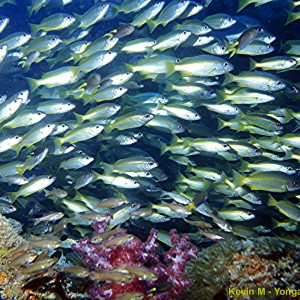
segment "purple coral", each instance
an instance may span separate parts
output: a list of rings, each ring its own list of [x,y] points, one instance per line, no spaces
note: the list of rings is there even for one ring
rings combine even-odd
[[[164,253],[164,264],[160,259],[159,255],[155,253],[157,234],[157,230],[152,229],[146,243],[135,237],[122,245],[105,247],[104,244],[116,237],[123,236],[126,234],[126,230],[122,229],[115,232],[107,238],[102,240],[96,244],[91,243],[88,238],[81,239],[78,243],[72,245],[72,249],[83,255],[85,265],[95,270],[112,270],[118,267],[123,266],[148,267],[158,278],[155,280],[146,280],[136,277],[129,281],[123,282],[113,281],[92,285],[88,290],[89,295],[94,299],[103,299],[110,300],[121,294],[133,292],[142,292],[146,296],[152,291],[154,300],[175,299],[190,285],[190,280],[184,273],[185,266],[188,260],[197,258],[198,251],[196,247],[192,246],[187,236],[180,237],[175,229],[170,231],[171,237],[171,241],[174,246]],[[106,220],[94,222],[92,225],[95,230],[94,235],[106,232],[111,218],[107,216]],[[168,289],[161,290],[162,283],[168,284]]]

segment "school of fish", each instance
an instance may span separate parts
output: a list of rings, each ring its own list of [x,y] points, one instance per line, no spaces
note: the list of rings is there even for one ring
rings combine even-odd
[[[30,30],[17,32],[10,28],[10,19],[5,16],[5,9],[17,4],[13,1],[0,1],[0,75],[15,86],[0,96],[0,179],[1,185],[0,212],[22,222],[26,232],[33,235],[52,234],[54,239],[41,240],[48,248],[69,247],[75,239],[91,234],[90,224],[96,220],[104,220],[109,212],[112,216],[110,228],[127,225],[147,231],[152,227],[158,227],[160,240],[168,244],[167,229],[172,228],[187,233],[196,245],[221,239],[248,238],[264,235],[270,235],[299,244],[300,200],[300,180],[299,176],[300,146],[299,124],[300,120],[298,66],[300,62],[300,40],[283,40],[278,42],[276,34],[260,20],[244,15],[244,9],[265,4],[272,5],[274,1],[236,0],[236,13],[230,16],[221,11],[211,14],[206,13],[217,1],[174,0],[170,1],[124,0],[119,3],[107,1],[51,0],[33,0],[27,14]],[[290,1],[286,25],[300,19],[300,1]],[[67,239],[61,242],[56,235],[67,235]],[[20,20],[20,29],[28,20]],[[31,244],[41,241],[33,239]]]

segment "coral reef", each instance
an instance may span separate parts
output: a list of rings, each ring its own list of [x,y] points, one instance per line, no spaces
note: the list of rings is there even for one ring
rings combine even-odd
[[[198,259],[188,263],[187,267],[187,271],[193,283],[188,291],[181,299],[197,300],[226,299],[244,300],[245,299],[255,299],[249,295],[238,295],[229,292],[236,289],[244,291],[256,290],[260,287],[273,289],[277,287],[284,287],[287,289],[300,289],[300,249],[296,246],[272,237],[261,237],[252,240],[234,241],[221,241],[214,245],[201,251],[198,256]],[[273,292],[260,299],[277,299],[277,295]]]
[[[141,295],[139,299],[145,299],[151,296],[151,299],[162,300],[169,300],[176,299],[190,284],[190,280],[184,273],[185,266],[189,260],[197,258],[197,248],[191,245],[187,236],[179,237],[175,229],[170,231],[172,246],[169,251],[164,252],[163,261],[160,256],[156,251],[158,246],[156,242],[157,236],[157,231],[152,229],[146,242],[142,242],[141,240],[134,236],[127,234],[125,229],[113,230],[107,230],[110,220],[108,216],[106,220],[92,223],[95,231],[91,241],[87,238],[82,239],[76,244],[72,244],[72,249],[84,255],[84,264],[91,269],[90,278],[96,283],[87,290],[92,299],[104,299],[108,300],[113,299],[123,294],[137,292]]]
[[[51,299],[71,299],[71,296],[76,294],[69,292],[72,282],[60,271],[66,263],[65,258],[62,252],[56,250],[60,245],[60,240],[52,236],[43,235],[38,237],[31,237],[28,241],[19,235],[22,228],[21,224],[14,220],[5,218],[0,214],[0,253],[1,257],[0,276],[0,299],[15,300],[36,299],[34,300]],[[79,299],[76,295],[75,299]]]
[[[22,243],[24,240],[19,234],[22,228],[21,224],[15,220],[13,219],[9,219],[0,214],[0,248],[1,254],[9,249],[18,245]]]

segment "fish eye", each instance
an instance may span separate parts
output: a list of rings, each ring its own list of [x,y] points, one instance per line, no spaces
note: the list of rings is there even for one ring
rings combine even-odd
[[[204,30],[205,28],[206,30],[209,29],[209,26],[204,26]]]
[[[15,137],[15,139],[19,139],[20,138],[17,134]]]
[[[236,107],[233,109],[236,111],[238,111],[238,108]]]
[[[264,31],[263,28],[259,28],[258,31],[259,32],[263,32]]]
[[[17,103],[17,99],[16,100],[15,98],[14,103]]]
[[[39,111],[37,115],[40,116],[41,115],[41,111],[40,113]]]
[[[291,64],[295,62],[293,60],[289,60],[289,61]]]
[[[46,178],[51,179],[54,177],[51,175],[50,175]]]
[[[107,53],[110,55],[113,53],[110,51]]]
[[[198,117],[199,116],[197,112],[196,114],[195,112],[194,117]]]
[[[255,149],[254,152],[256,153],[260,153],[260,149]]]
[[[155,40],[153,40],[153,44],[156,44],[158,42]]]
[[[70,20],[71,18],[71,16],[67,16],[67,19]]]
[[[227,144],[223,144],[223,148],[228,148],[228,145]]]
[[[294,185],[295,187],[299,185],[298,181],[295,180],[293,183],[293,187]]]
[[[121,87],[118,89],[121,91],[124,89]]]
[[[63,128],[67,125],[64,124],[62,124],[61,127]]]
[[[47,128],[50,128],[52,126],[49,124],[48,123]]]
[[[213,95],[214,93],[213,89],[212,91],[211,89],[209,92],[210,95]]]
[[[283,84],[282,81],[278,81],[277,80],[276,85],[282,85]]]
[[[52,41],[56,41],[56,38],[54,37],[53,36]]]
[[[227,67],[229,65],[228,62],[224,62],[223,65],[225,67]],[[224,48],[225,50],[225,47],[221,47]]]
[[[250,216],[253,214],[251,212],[247,212],[247,215]]]
[[[28,35],[25,33],[21,35],[24,37],[26,37]]]
[[[232,18],[228,18],[228,21],[231,22],[234,20]]]
[[[137,133],[138,136],[142,136],[142,133],[140,132]]]
[[[137,183],[138,185],[138,181],[135,180],[135,181],[132,182],[136,185]]]
[[[101,127],[98,125],[94,126],[98,129]]]
[[[180,63],[180,59],[176,59],[175,63],[176,61],[176,63]]]
[[[101,8],[102,7],[106,6],[104,4],[100,4]]]
[[[292,167],[288,167],[287,169],[288,171],[292,171],[294,169]]]
[[[150,119],[150,114],[145,114],[144,117],[148,119],[149,117]]]
[[[66,104],[69,106],[71,106],[71,103]]]
[[[182,125],[180,124],[179,123],[178,128],[182,129]]]
[[[130,72],[126,72],[126,75],[130,75]]]
[[[21,91],[20,96],[23,96],[25,94],[22,92]]]
[[[148,166],[151,166],[155,164],[152,162],[147,163],[150,165]]]
[[[187,33],[187,31],[183,31],[183,35],[186,35]]]
[[[88,160],[89,158],[89,156],[86,156],[85,159]]]
[[[226,49],[223,45],[221,48],[222,52],[223,51]],[[226,66],[229,64],[225,65],[225,62],[224,65]]]
[[[270,45],[267,46],[268,49],[272,49],[272,46]]]
[[[1,46],[0,48],[2,51],[3,47],[3,46]]]
[[[7,200],[10,200],[11,199],[10,196],[6,195],[4,198]]]

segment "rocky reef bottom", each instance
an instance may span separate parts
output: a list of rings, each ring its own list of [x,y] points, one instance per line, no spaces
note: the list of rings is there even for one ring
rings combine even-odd
[[[294,244],[286,242],[274,237],[260,237],[255,239],[228,241],[220,241],[213,245],[200,251],[197,259],[188,262],[185,272],[193,283],[180,299],[198,300],[225,299],[243,300],[252,299],[300,299],[300,248]],[[70,295],[70,293],[65,294],[68,284],[62,284],[70,279],[62,281],[62,276],[57,273],[58,269],[52,264],[43,274],[43,283],[37,290],[36,286],[38,278],[34,279],[35,288],[31,288],[32,284],[25,277],[21,279],[19,264],[11,262],[13,253],[17,253],[15,249],[27,243],[20,235],[22,225],[15,221],[4,217],[0,215],[0,255],[1,259],[0,272],[0,299],[36,299],[57,299],[57,295]],[[72,299],[84,299],[77,292],[73,292]],[[45,272],[49,278],[49,282],[45,285]],[[59,259],[51,258],[55,262]],[[55,286],[55,293],[51,291]],[[45,259],[49,259],[49,253]]]
[[[187,272],[193,283],[189,290],[182,299],[196,300],[227,299],[241,300],[254,299],[300,299],[300,248],[290,243],[285,242],[274,237],[261,237],[253,239],[236,241],[221,241],[199,252],[198,259],[191,262],[187,265]]]

